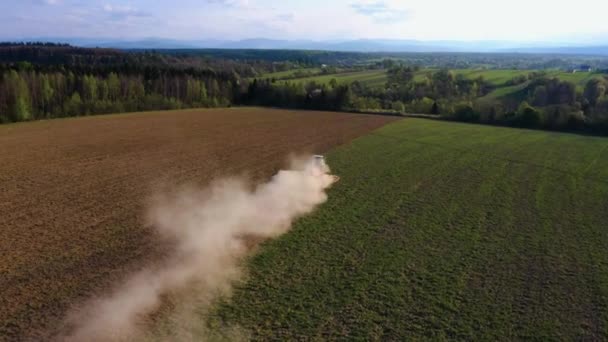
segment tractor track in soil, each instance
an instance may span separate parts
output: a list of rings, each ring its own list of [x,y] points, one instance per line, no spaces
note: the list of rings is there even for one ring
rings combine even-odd
[[[165,248],[143,222],[146,200],[160,188],[188,184],[201,187],[220,176],[245,175],[253,180],[261,180],[272,175],[292,153],[322,153],[335,146],[343,144],[397,119],[393,117],[253,108],[237,108],[127,114],[17,124],[0,127],[0,295],[0,340],[38,340],[48,338],[70,308],[94,294],[102,293],[127,274],[143,265],[162,259]]]

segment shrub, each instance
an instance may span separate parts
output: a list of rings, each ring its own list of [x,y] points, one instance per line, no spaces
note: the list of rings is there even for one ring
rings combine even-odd
[[[425,114],[432,113],[433,110],[434,100],[427,97],[424,97],[424,98],[412,101],[408,106],[408,110],[413,113],[421,113]]]
[[[434,102],[431,109],[431,114],[437,115],[441,113],[440,112],[439,108],[437,104],[437,102]]]
[[[582,130],[585,126],[585,116],[583,112],[579,110],[580,111],[575,111],[570,113],[569,112],[567,125],[569,129],[578,130]]]
[[[474,109],[471,104],[462,104],[457,106],[456,107],[454,113],[454,117],[456,120],[468,122],[479,122],[480,120],[480,115]]]
[[[479,101],[474,103],[473,108],[480,116],[479,121],[483,123],[495,123],[504,121],[504,109],[502,105],[498,102]]]
[[[527,75],[519,75],[512,78],[512,79],[507,81],[505,84],[507,86],[512,86],[522,84],[529,80]]]
[[[522,127],[537,128],[542,126],[542,116],[541,112],[536,109],[528,104],[525,100],[520,106],[515,120],[515,124]]]
[[[401,113],[405,112],[405,106],[403,102],[399,101],[393,101],[391,105],[391,109],[397,112]]]

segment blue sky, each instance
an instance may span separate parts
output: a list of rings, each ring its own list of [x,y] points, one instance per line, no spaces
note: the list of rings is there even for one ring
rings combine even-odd
[[[498,40],[521,41],[552,41],[582,43],[608,43],[608,27],[605,16],[608,11],[608,1],[592,0],[567,1],[563,0],[309,0],[138,0],[126,1],[104,0],[5,0],[0,2],[0,40],[34,37],[70,37],[135,39],[149,37],[156,37],[189,40],[204,40],[208,39],[231,40],[254,38],[330,40],[369,38],[436,40]]]

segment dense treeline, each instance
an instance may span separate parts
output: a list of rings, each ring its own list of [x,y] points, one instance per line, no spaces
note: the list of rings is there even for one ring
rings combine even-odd
[[[247,91],[241,99],[243,103],[248,105],[271,106],[306,109],[325,110],[333,110],[338,111],[348,109],[353,99],[353,95],[348,85],[337,85],[335,84],[331,86],[319,85],[313,82],[306,84],[295,82],[285,82],[277,85],[270,80],[259,80],[255,79],[248,87]]]
[[[100,67],[125,68],[140,68],[144,66],[148,67],[182,69],[210,69],[218,72],[235,73],[241,77],[254,77],[268,72],[283,71],[302,67],[302,65],[292,61],[272,61],[261,59],[251,59],[241,60],[210,57],[204,54],[196,54],[188,53],[188,50],[180,50],[159,52],[155,51],[123,51],[114,49],[98,48],[86,48],[76,47],[65,44],[41,43],[0,43],[0,64],[13,64],[26,61],[35,65],[49,66],[54,65],[69,68],[96,68]]]
[[[65,44],[39,43],[0,43],[0,61],[4,63],[16,63],[24,61],[36,64],[53,64],[76,65],[88,65],[111,64],[117,65],[127,63],[133,63],[138,62],[134,57],[112,49],[92,49],[75,47]]]
[[[606,96],[606,90],[608,86],[608,77],[601,77],[590,79],[582,89],[577,87],[574,83],[544,76],[540,76],[529,81],[523,89],[504,98],[486,101],[482,99],[468,104],[461,104],[457,109],[445,115],[458,120],[486,123],[502,124],[530,128],[540,128],[558,130],[585,130],[608,134],[608,96]]]
[[[239,60],[212,57],[183,50],[161,53],[154,51],[129,52],[110,49],[95,49],[75,47],[65,44],[39,43],[0,43],[0,123],[71,116],[151,110],[225,106],[246,103],[247,95],[243,88],[247,79],[266,73],[300,68],[308,63],[307,58],[282,61],[271,61],[252,57]]]
[[[0,43],[0,123],[71,116],[151,110],[225,106],[240,102],[241,90],[241,79],[269,72],[301,67],[291,62],[239,61],[181,54],[163,54],[152,51],[134,53],[110,49],[94,49],[74,47],[66,44],[38,43]]]
[[[360,61],[364,56],[358,53],[319,51],[287,50],[270,50],[248,49],[166,49],[164,50],[156,50],[167,55],[202,57],[218,59],[225,59],[243,61],[293,62],[305,67],[316,66],[322,64],[348,64]],[[138,50],[142,52],[147,50]]]
[[[34,67],[27,63],[21,63],[15,66],[1,68],[0,85],[0,122],[12,122],[39,119],[95,114],[196,107],[205,107],[226,106],[233,102],[235,94],[239,94],[239,81],[234,75],[203,70],[142,67],[124,68],[103,67],[99,68],[75,68],[67,70],[60,67]]]
[[[608,69],[608,58],[588,56],[545,54],[497,53],[441,53],[407,52],[398,53],[384,52],[346,52],[299,50],[266,50],[244,49],[173,49],[171,50],[156,50],[164,55],[195,56],[202,56],[217,59],[226,59],[242,61],[250,61],[291,62],[304,66],[317,66],[324,64],[342,67],[349,67],[365,65],[384,67],[387,60],[391,61],[428,68],[464,69],[469,68],[518,69],[538,70],[551,69],[571,70],[582,65],[587,65],[596,70]]]

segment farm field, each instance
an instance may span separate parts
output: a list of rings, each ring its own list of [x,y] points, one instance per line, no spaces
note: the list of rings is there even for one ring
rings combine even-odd
[[[365,71],[359,71],[325,75],[290,80],[290,82],[299,82],[306,83],[315,81],[320,84],[328,84],[333,78],[340,84],[350,84],[356,81],[358,81],[371,87],[381,87],[385,85],[387,79],[385,70],[367,70]]]
[[[341,181],[329,192],[330,200],[312,215],[300,220],[288,235],[265,244],[260,253],[249,260],[249,279],[240,285],[229,302],[221,303],[214,316],[218,323],[238,326],[249,332],[254,340],[416,340],[420,339],[499,340],[603,340],[608,339],[608,184],[608,139],[595,137],[405,118],[340,147],[328,154],[328,162]]]
[[[491,70],[481,74],[487,80],[493,83],[497,88],[489,94],[484,97],[484,99],[495,99],[501,97],[507,96],[525,88],[530,83],[525,83],[513,86],[505,86],[505,82],[519,75],[525,75],[530,71],[505,70]],[[563,81],[567,81],[572,82],[582,91],[589,80],[600,76],[596,73],[583,72],[573,73],[561,71],[550,71],[547,73],[549,77],[555,77]],[[480,75],[474,72],[464,74],[468,77],[472,77],[474,75]]]
[[[533,70],[496,70],[492,69],[488,70],[482,69],[458,69],[453,71],[457,75],[462,75],[469,79],[473,79],[481,77],[488,81],[495,86],[502,86],[508,81],[512,79],[517,76],[523,75],[527,75]]]
[[[359,71],[302,78],[296,80],[306,82],[314,81],[320,83],[329,83],[333,77],[339,82],[352,82],[357,81],[365,83],[370,82],[375,85],[379,84],[383,86],[386,81],[386,70],[366,70],[364,71]],[[499,69],[454,69],[453,72],[457,75],[462,75],[472,79],[481,76],[496,86],[502,86],[508,81],[517,76],[527,75],[535,70],[513,70],[509,69],[505,70]],[[573,73],[564,71],[550,70],[546,73],[550,77],[556,77],[562,80],[576,83],[579,86],[583,86],[591,79],[598,76],[598,73],[582,72]],[[416,73],[415,79],[418,81],[422,80],[428,72],[431,72],[436,69],[422,69]],[[294,71],[264,75],[264,77],[271,75],[286,75],[293,74]],[[305,71],[310,69],[301,69]]]
[[[322,68],[302,68],[298,69],[294,69],[285,71],[266,73],[257,78],[264,78],[262,79],[270,78],[274,78],[278,79],[295,76],[294,75],[295,73],[300,72],[304,72],[317,73],[321,72]]]
[[[0,126],[0,236],[0,340],[44,340],[59,323],[70,306],[104,290],[126,274],[146,263],[153,263],[163,256],[165,248],[142,222],[146,201],[158,187],[180,184],[203,186],[216,177],[246,173],[254,179],[265,179],[283,165],[290,153],[321,153],[396,119],[390,117],[250,108],[236,108],[113,115],[25,123]]]
[[[365,71],[359,71],[308,77],[289,80],[289,82],[300,82],[307,83],[313,81],[322,84],[327,84],[333,79],[342,84],[349,84],[358,81],[370,87],[382,87],[386,84],[387,80],[386,70],[367,70]],[[453,74],[462,75],[471,79],[482,77],[498,88],[494,91],[498,94],[491,94],[494,98],[511,92],[504,84],[515,77],[522,75],[527,75],[535,70],[513,70],[491,69],[455,69]],[[561,80],[573,82],[582,89],[588,81],[595,77],[599,77],[597,73],[580,72],[576,73],[555,70],[551,70],[546,72],[549,77],[556,77]],[[422,69],[415,74],[414,81],[421,81],[425,78],[427,73],[431,72],[435,69]],[[274,75],[276,77],[289,75],[289,71]],[[267,74],[266,76],[275,74]]]
[[[534,70],[484,69],[457,69],[452,71],[457,75],[459,74],[471,79],[481,77],[498,87],[504,87],[506,82],[518,76],[524,76],[536,71]],[[574,73],[557,70],[546,70],[547,76],[550,77],[555,77],[561,80],[575,83],[577,86],[582,87],[591,79],[598,76],[598,73],[582,72]]]

